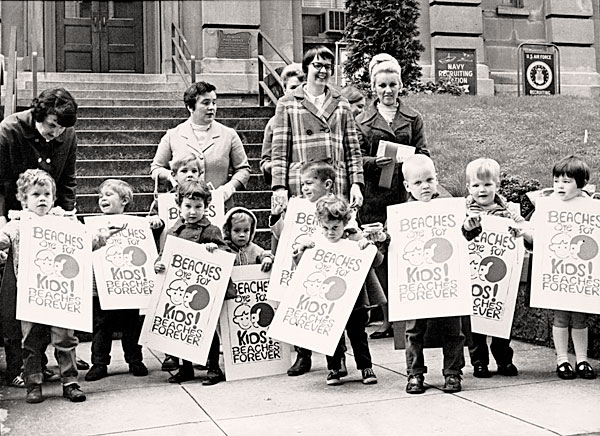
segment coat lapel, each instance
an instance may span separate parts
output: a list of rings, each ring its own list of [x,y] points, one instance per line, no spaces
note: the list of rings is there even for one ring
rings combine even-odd
[[[216,141],[221,135],[221,130],[219,127],[216,123],[216,121],[213,121],[210,127],[207,132],[207,141],[205,145],[202,150],[203,153],[207,151],[208,149],[214,145]]]
[[[394,132],[391,127],[379,113],[376,106],[377,100],[370,106],[369,111],[365,115],[364,121],[363,123],[373,129],[381,130],[390,134],[393,136]]]
[[[180,129],[179,134],[182,140],[185,144],[187,148],[188,147],[192,150],[194,154],[199,155],[202,153],[199,145],[195,135],[191,126],[191,122],[188,120],[182,124]]]

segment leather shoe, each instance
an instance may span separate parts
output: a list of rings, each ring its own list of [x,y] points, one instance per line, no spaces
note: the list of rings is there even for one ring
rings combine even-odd
[[[63,386],[63,397],[68,399],[72,402],[82,402],[86,400],[86,396],[80,388],[80,387],[76,382],[71,384]]]
[[[129,366],[129,372],[133,374],[134,376],[138,377],[147,376],[148,374],[148,370],[146,366],[145,366],[143,362],[139,361],[140,362],[132,362]]]
[[[565,362],[560,365],[557,366],[556,371],[558,377],[564,380],[576,379],[576,374],[569,362]]]
[[[202,381],[202,385],[207,386],[213,385],[218,383],[221,381],[225,381],[225,376],[220,368],[218,368],[213,370],[209,369],[206,376],[204,377]]]
[[[487,366],[488,365],[475,365],[474,368],[473,372],[473,376],[477,378],[488,378],[492,377],[492,375]]]
[[[303,356],[298,355],[295,362],[287,371],[288,376],[298,376],[310,371],[312,363],[311,357]]]
[[[79,358],[77,358],[76,361],[76,366],[78,370],[86,370],[90,369],[90,365],[86,362],[83,360]]]
[[[179,359],[176,357],[168,355],[166,355],[164,360],[161,366],[161,370],[164,371],[170,371],[175,370],[179,368]]]
[[[346,377],[348,374],[348,370],[346,364],[346,358],[344,354],[344,356],[342,356],[339,372],[338,370],[339,377]]]
[[[500,375],[513,377],[511,376],[517,376],[519,373],[517,367],[512,363],[510,363],[506,365],[498,365],[497,373]]]
[[[192,380],[194,379],[194,375],[193,368],[191,372],[181,369],[177,372],[177,373],[172,376],[168,378],[168,382],[171,383],[180,383]]]
[[[383,331],[376,331],[372,333],[368,336],[372,339],[379,339],[391,337],[394,335],[393,328],[390,326],[389,328]]]
[[[28,403],[38,403],[43,402],[44,398],[42,395],[42,389],[41,385],[37,384],[33,384],[35,385],[31,385],[27,386],[27,390],[26,401]]]
[[[96,381],[101,379],[107,377],[107,365],[99,364],[94,364],[90,370],[89,370],[85,376],[85,380],[88,381]]]
[[[576,372],[577,376],[583,379],[595,379],[596,377],[595,371],[593,369],[590,364],[586,361],[581,361],[583,362],[579,362],[576,366]]]

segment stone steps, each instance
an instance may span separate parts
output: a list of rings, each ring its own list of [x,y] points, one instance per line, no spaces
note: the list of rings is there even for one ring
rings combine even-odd
[[[113,118],[100,117],[96,118],[78,118],[77,123],[77,131],[88,130],[142,130],[150,126],[154,129],[165,131],[178,125],[188,119],[186,118],[161,118],[141,117],[135,118],[131,117],[127,118]],[[259,130],[264,131],[269,118],[226,118],[218,120],[223,124],[236,130]]]
[[[157,130],[153,129],[141,130],[115,130],[111,131],[103,130],[89,130],[77,129],[77,134],[78,142],[89,144],[119,144],[123,143],[132,144],[158,144],[165,133],[165,130]],[[243,144],[256,143],[262,143],[264,130],[241,130],[237,132]]]
[[[188,117],[189,113],[185,108],[182,101],[173,106],[152,107],[148,106],[114,106],[110,107],[104,106],[88,106],[80,104],[78,110],[78,118],[97,118],[101,117],[116,118],[137,118],[141,117],[156,118],[179,118],[184,119]],[[274,114],[274,107],[224,106],[221,101],[218,102],[217,119],[222,123],[224,119],[233,118],[247,118],[251,117],[264,118],[271,118]]]
[[[157,144],[85,144],[80,143],[78,146],[78,159],[85,160],[129,159],[153,159],[157,148]],[[251,158],[260,159],[262,147],[262,144],[243,144],[249,160]]]

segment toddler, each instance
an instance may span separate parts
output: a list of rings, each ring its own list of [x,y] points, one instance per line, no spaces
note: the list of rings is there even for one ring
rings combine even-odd
[[[256,230],[257,220],[255,215],[248,209],[241,207],[235,207],[228,212],[225,217],[225,222],[223,226],[223,237],[231,251],[235,253],[236,257],[234,265],[244,265],[261,264],[261,269],[264,273],[270,271],[273,263],[273,257],[270,252],[265,250],[253,242]]]

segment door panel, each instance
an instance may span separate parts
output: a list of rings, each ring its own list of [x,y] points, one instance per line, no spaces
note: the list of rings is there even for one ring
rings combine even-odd
[[[143,7],[141,1],[125,2],[109,1],[100,3],[100,12],[102,28],[101,49],[102,70],[113,72],[143,72],[143,31],[142,27],[143,21]]]
[[[99,23],[97,18],[98,2],[84,1],[56,1],[57,35],[57,71],[84,72],[98,71],[100,67],[98,27]]]

